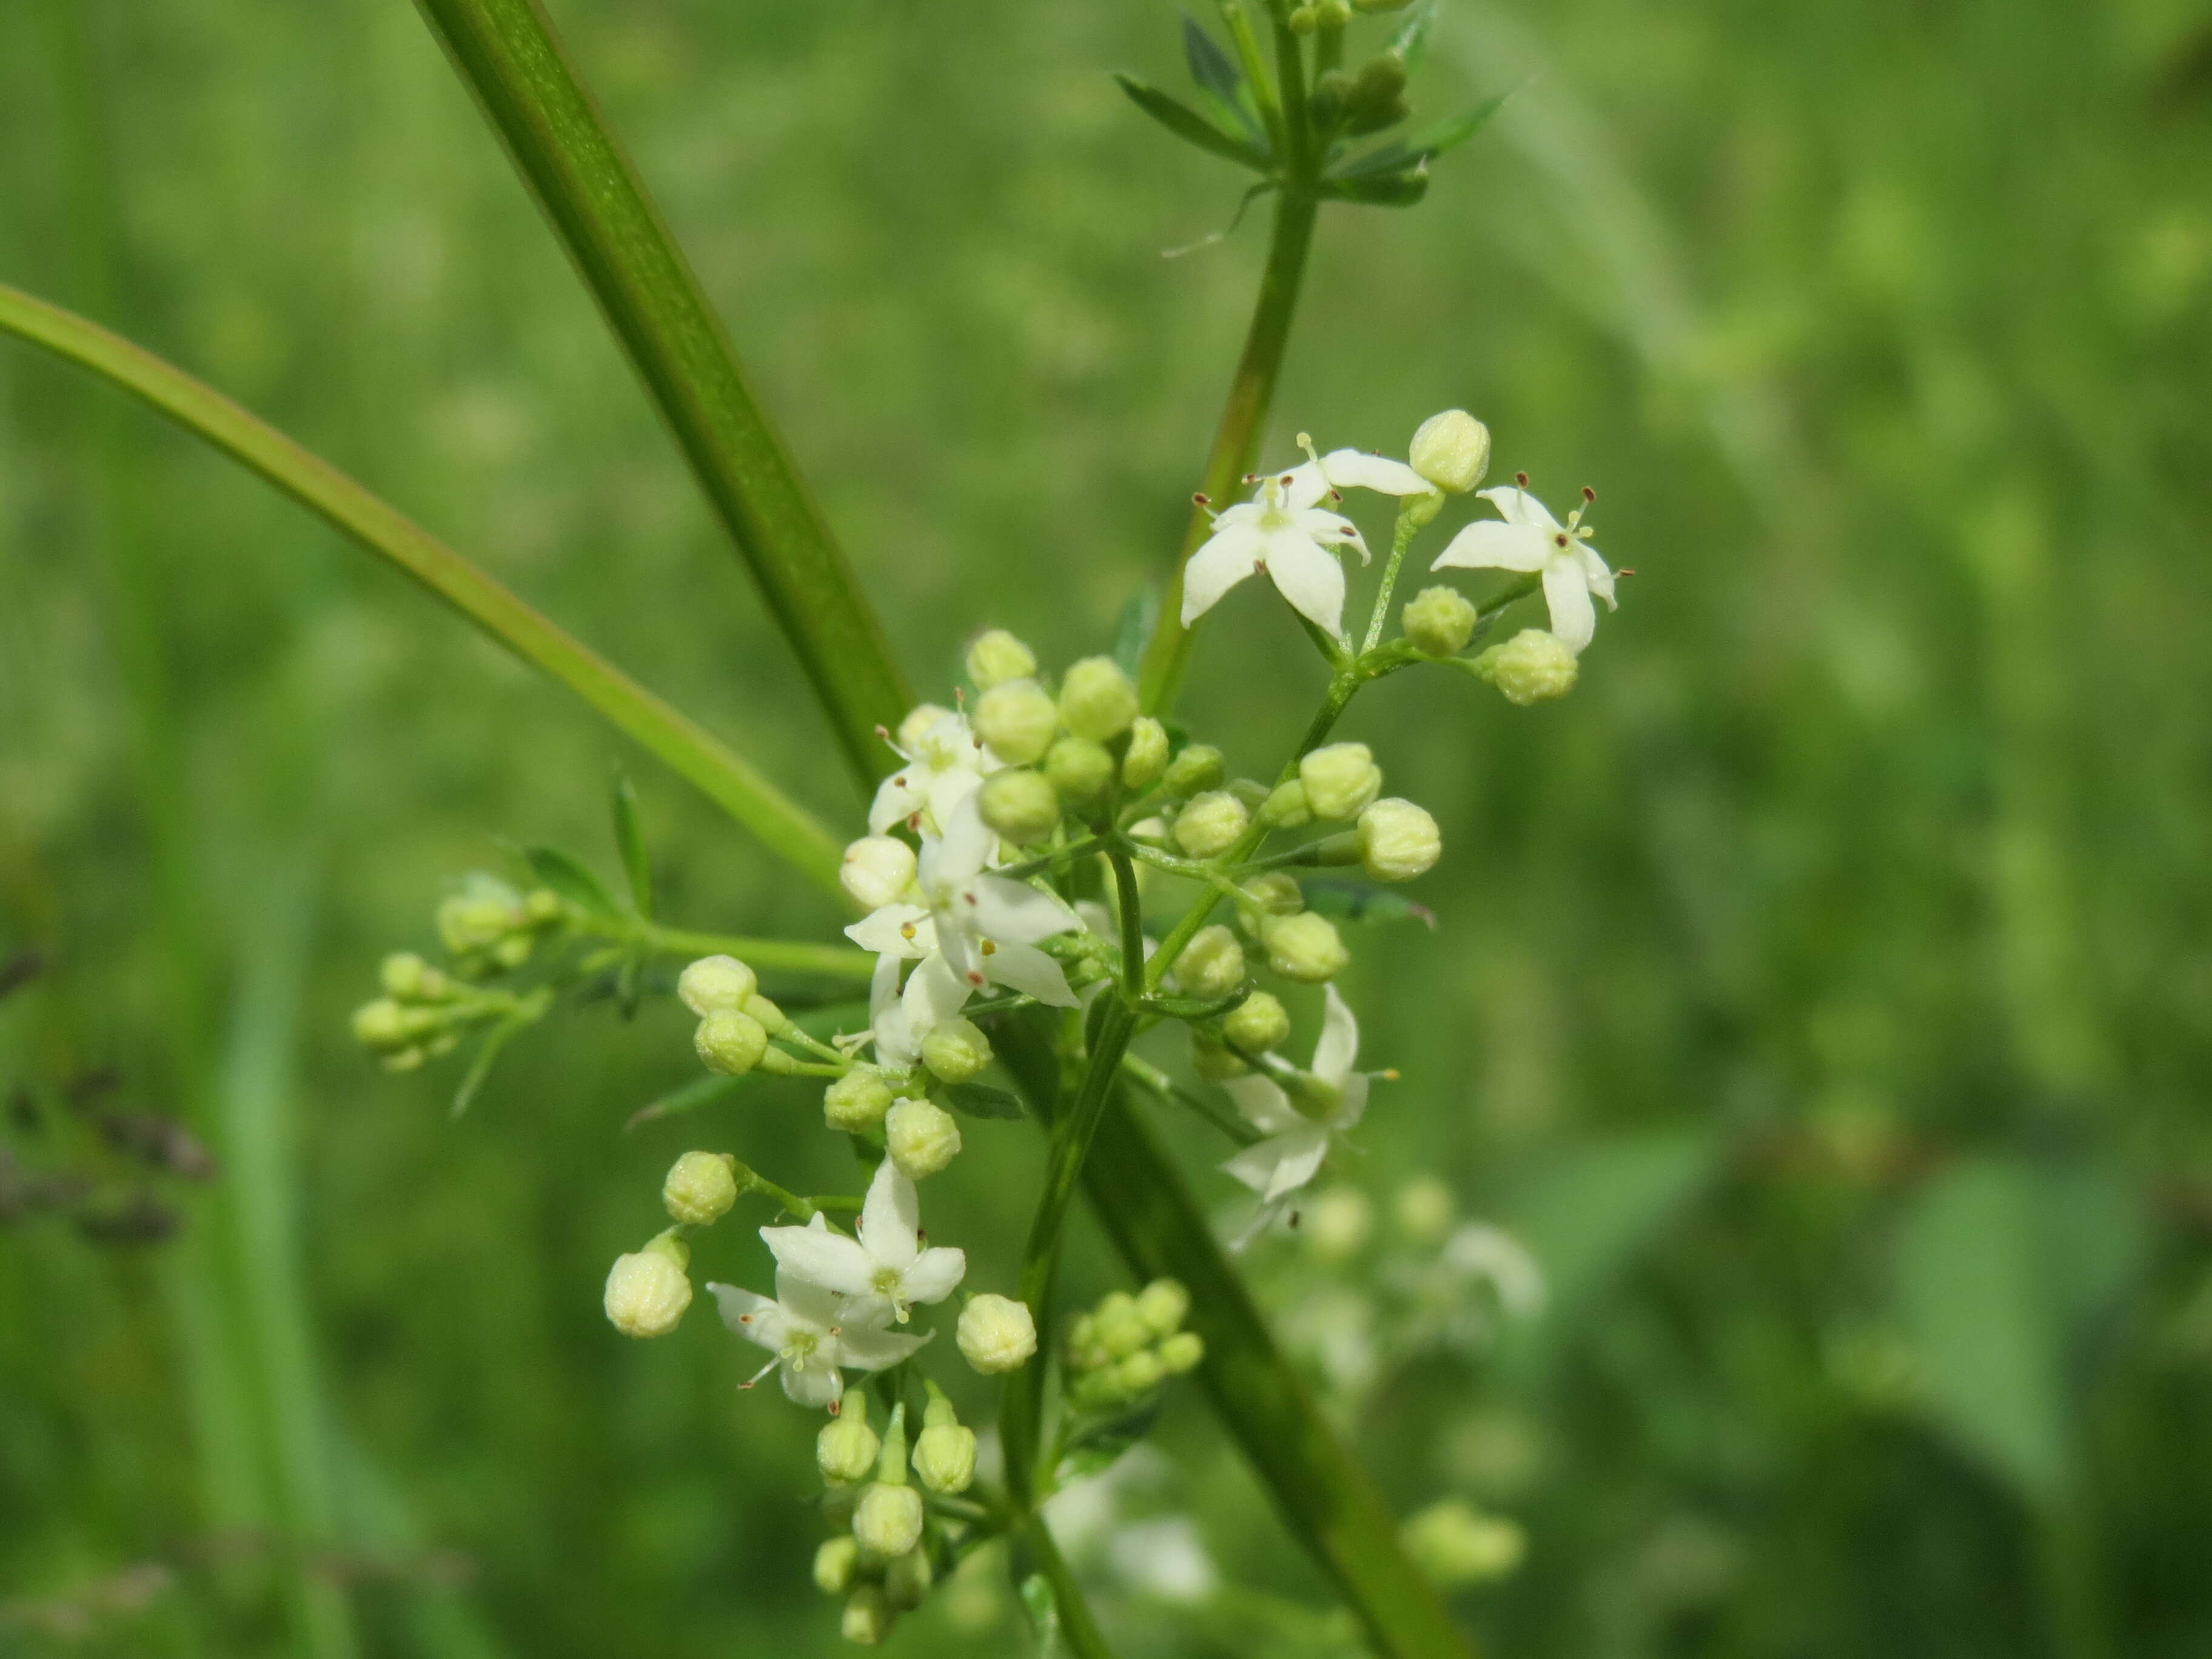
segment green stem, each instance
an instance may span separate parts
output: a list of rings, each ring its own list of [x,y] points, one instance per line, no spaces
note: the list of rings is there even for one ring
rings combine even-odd
[[[741,1194],[750,1192],[773,1200],[785,1212],[794,1216],[803,1222],[809,1221],[819,1212],[856,1212],[862,1208],[863,1200],[856,1197],[834,1196],[805,1197],[793,1193],[768,1179],[732,1156],[729,1160]]]
[[[1408,506],[1401,506],[1394,528],[1393,544],[1376,594],[1361,649],[1362,655],[1375,650],[1380,640],[1388,611],[1405,556],[1419,526]]]
[[[1179,1085],[1163,1069],[1133,1054],[1125,1054],[1121,1066],[1127,1078],[1164,1103],[1178,1105],[1194,1113],[1239,1146],[1249,1146],[1262,1137],[1259,1130],[1218,1103]]]
[[[1043,1517],[1034,1511],[1024,1511],[1022,1521],[1024,1538],[1053,1590],[1060,1620],[1060,1635],[1078,1659],[1111,1659],[1111,1655],[1074,1575],[1060,1552]]]
[[[872,734],[878,726],[894,726],[912,703],[880,626],[783,444],[750,392],[727,337],[687,260],[537,0],[417,0],[418,7],[499,135],[689,459],[698,482],[732,538],[824,708],[857,781],[872,787],[888,758]]]
[[[787,940],[717,934],[652,925],[646,929],[646,941],[657,952],[696,957],[720,954],[736,957],[754,969],[863,982],[870,979],[876,963],[873,956],[855,948]]]
[[[210,388],[142,349],[60,307],[0,284],[0,329],[86,368],[234,458],[370,550],[396,566],[520,656],[568,687],[750,830],[769,848],[842,900],[836,879],[842,845],[757,769],[678,711],[562,629],[488,574],[333,466]]]

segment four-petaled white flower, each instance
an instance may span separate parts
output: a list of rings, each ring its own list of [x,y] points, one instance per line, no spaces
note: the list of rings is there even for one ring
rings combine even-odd
[[[1264,1136],[1224,1164],[1222,1169],[1260,1195],[1261,1208],[1247,1236],[1279,1210],[1287,1200],[1312,1179],[1329,1150],[1333,1137],[1356,1126],[1366,1105],[1370,1077],[1354,1070],[1358,1039],[1357,1019],[1333,985],[1326,987],[1322,1028],[1310,1073],[1332,1096],[1331,1103],[1300,1109],[1276,1083],[1257,1073],[1224,1083],[1243,1114]]]
[[[1583,501],[1563,526],[1525,487],[1525,473],[1517,484],[1480,490],[1478,495],[1498,508],[1501,520],[1477,521],[1462,529],[1434,562],[1432,570],[1448,567],[1497,568],[1523,573],[1540,572],[1553,635],[1577,655],[1591,641],[1596,620],[1592,594],[1604,599],[1609,610],[1616,607],[1614,574],[1589,542],[1594,532],[1580,522],[1595,495],[1586,489]]]
[[[994,983],[1058,1006],[1077,1006],[1063,970],[1036,942],[1081,927],[1081,921],[1062,900],[1018,880],[987,872],[998,838],[982,821],[972,793],[952,807],[943,836],[923,837],[917,878],[920,902],[885,905],[844,931],[855,944],[878,955],[921,961],[902,997],[906,1040],[917,1045],[934,1024],[957,1012],[969,994]],[[884,988],[879,961],[878,992]]]
[[[938,1303],[951,1293],[965,1274],[965,1256],[958,1249],[922,1246],[915,1185],[886,1158],[873,1177],[858,1224],[856,1239],[829,1230],[818,1213],[808,1227],[762,1228],[761,1235],[779,1261],[779,1285],[786,1273],[844,1297],[842,1318],[873,1329],[893,1319],[905,1323],[913,1305]]]
[[[782,1388],[788,1397],[804,1406],[834,1407],[844,1391],[842,1368],[872,1372],[896,1364],[911,1355],[925,1339],[888,1331],[890,1311],[841,1308],[832,1291],[781,1267],[775,1278],[776,1297],[774,1301],[734,1285],[710,1284],[723,1321],[732,1332],[771,1351],[776,1356],[742,1387],[750,1388],[771,1370],[781,1369]],[[816,1225],[827,1228],[817,1213]]]
[[[1317,457],[1303,433],[1299,435],[1310,459],[1292,470],[1257,478],[1261,490],[1253,501],[1230,507],[1212,517],[1212,536],[1193,554],[1185,568],[1182,622],[1187,628],[1245,576],[1264,571],[1291,605],[1316,625],[1340,639],[1346,581],[1336,550],[1348,545],[1358,551],[1364,563],[1370,555],[1353,524],[1318,504],[1346,488],[1358,487],[1401,496],[1431,494],[1434,487],[1406,464],[1347,448]]]
[[[1001,764],[974,732],[964,714],[947,713],[927,727],[908,749],[885,735],[885,740],[907,763],[883,781],[872,801],[867,818],[871,834],[882,835],[902,823],[920,830],[939,832],[958,802],[979,787],[983,778]]]

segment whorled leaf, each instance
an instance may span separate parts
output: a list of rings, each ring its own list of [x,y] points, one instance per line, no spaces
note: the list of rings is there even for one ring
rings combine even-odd
[[[1221,130],[1204,116],[1173,97],[1128,75],[1117,73],[1114,79],[1137,106],[1173,133],[1196,146],[1261,173],[1268,172],[1273,165],[1271,155],[1254,144]]]

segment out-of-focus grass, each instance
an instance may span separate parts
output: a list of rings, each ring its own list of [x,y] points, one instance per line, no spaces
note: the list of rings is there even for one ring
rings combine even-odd
[[[1434,407],[1468,404],[1543,491],[1597,485],[1599,546],[1637,570],[1568,702],[1522,714],[1460,682],[1391,681],[1355,720],[1401,791],[1437,805],[1452,856],[1421,894],[1441,927],[1376,937],[1354,975],[1372,1063],[1399,1066],[1352,1177],[1380,1196],[1430,1169],[1537,1244],[1562,1291],[1543,1323],[1478,1374],[1417,1365],[1363,1415],[1362,1444],[1406,1509],[1457,1489],[1528,1522],[1529,1566],[1466,1608],[1499,1654],[2197,1653],[2212,1633],[2200,1559],[2212,1528],[2212,1161],[2205,771],[2212,94],[2203,17],[2183,4],[1485,9],[1453,0],[1422,106],[1522,88],[1414,214],[1348,210],[1325,221],[1276,433],[1390,447]],[[189,1107],[301,849],[317,874],[297,1073],[299,1299],[328,1405],[329,1541],[307,1568],[343,1597],[368,1653],[828,1651],[833,1622],[805,1583],[809,1425],[752,1395],[709,1319],[654,1346],[618,1344],[596,1309],[605,1261],[652,1230],[659,1172],[697,1138],[820,1189],[848,1178],[796,1091],[623,1137],[623,1116],[690,1070],[678,1018],[587,1016],[518,1046],[470,1117],[361,1063],[343,1030],[381,951],[423,942],[441,882],[527,838],[611,855],[600,818],[612,738],[252,483],[18,352],[0,368],[0,935],[56,954],[48,981],[0,1006],[0,1085],[114,1061],[141,1105]],[[1055,659],[1100,647],[1126,592],[1172,548],[1253,279],[1257,237],[1160,261],[1228,216],[1234,183],[1127,110],[1103,71],[1177,76],[1170,7],[628,5],[555,8],[714,293],[921,680],[944,679],[972,624],[1012,625]],[[410,9],[363,0],[289,11],[222,0],[58,1],[0,9],[0,276],[88,306],[325,449],[843,819],[855,810],[797,678],[593,313]],[[161,1261],[27,1223],[0,1241],[0,1640],[46,1647],[57,1607],[127,1605],[75,1651],[295,1652],[270,1575],[296,1543],[211,1536],[204,1477],[274,1480],[197,1460]],[[678,784],[640,772],[671,916],[756,933],[829,921]],[[1242,591],[1211,627],[1188,709],[1252,767],[1303,721],[1313,671],[1269,606]],[[1194,1407],[1170,1411],[1171,1492],[1233,1577],[1294,1596],[1321,1595]],[[932,1223],[1005,1279],[1035,1153],[1016,1128],[981,1124]],[[54,55],[56,20],[88,31],[87,126]],[[975,1642],[939,1607],[901,1634],[918,1652]],[[702,1247],[719,1277],[759,1271],[742,1233]],[[71,133],[105,149],[105,198]]]

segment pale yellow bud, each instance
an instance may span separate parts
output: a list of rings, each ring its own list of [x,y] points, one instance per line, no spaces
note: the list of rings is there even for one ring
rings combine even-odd
[[[870,1484],[862,1492],[853,1516],[853,1534],[862,1548],[886,1557],[902,1555],[915,1547],[921,1535],[924,1517],[924,1501],[920,1492],[909,1485],[890,1485],[879,1481]]]
[[[901,901],[915,878],[918,861],[914,849],[904,842],[888,836],[869,836],[853,842],[845,851],[839,874],[840,883],[856,902],[871,910]]]
[[[745,1013],[717,1010],[701,1019],[695,1033],[695,1050],[708,1069],[726,1075],[742,1075],[760,1065],[768,1051],[768,1033],[760,1022]]]
[[[852,1587],[859,1558],[859,1545],[848,1533],[825,1540],[817,1549],[814,1559],[812,1574],[815,1583],[824,1594],[835,1596],[842,1595]]]
[[[1271,829],[1297,829],[1311,822],[1312,811],[1303,781],[1298,779],[1291,779],[1278,786],[1269,793],[1259,811],[1260,820]]]
[[[1366,1194],[1353,1188],[1337,1188],[1322,1194],[1307,1207],[1304,1231],[1307,1242],[1316,1255],[1328,1261],[1343,1261],[1356,1255],[1371,1235],[1374,1207]]]
[[[1456,1205],[1449,1187],[1432,1176],[1422,1176],[1408,1182],[1396,1194],[1394,1203],[1394,1218],[1401,1233],[1416,1243],[1432,1245],[1441,1243],[1450,1228]]]
[[[1157,1351],[1162,1367],[1170,1376],[1184,1375],[1195,1368],[1203,1360],[1205,1351],[1204,1340],[1194,1332],[1182,1331],[1170,1336],[1162,1342]]]
[[[1053,743],[1044,759],[1044,774],[1064,802],[1079,806],[1098,797],[1115,775],[1113,755],[1102,744],[1082,737],[1063,737]]]
[[[1463,410],[1449,410],[1429,417],[1418,428],[1409,446],[1408,463],[1422,477],[1443,489],[1461,494],[1473,489],[1486,473],[1491,453],[1491,438],[1486,425]]]
[[[1379,794],[1382,777],[1366,744],[1349,742],[1327,745],[1306,754],[1299,762],[1299,774],[1311,812],[1322,820],[1346,820],[1353,817]]]
[[[743,1012],[757,990],[757,976],[747,964],[728,955],[716,955],[694,961],[683,970],[678,983],[678,998],[693,1014],[702,1018],[717,1011]]]
[[[1443,1499],[1407,1519],[1401,1531],[1407,1553],[1427,1577],[1443,1588],[1454,1588],[1508,1576],[1520,1565],[1526,1550],[1525,1534],[1518,1525],[1508,1519],[1483,1516],[1458,1498]]]
[[[395,1049],[412,1042],[419,1034],[416,1014],[390,998],[380,998],[356,1007],[351,1018],[351,1030],[355,1039],[367,1048],[381,1050]]]
[[[1174,833],[1176,842],[1188,856],[1202,859],[1215,857],[1235,845],[1249,824],[1249,813],[1243,803],[1230,792],[1216,790],[1200,794],[1188,802],[1175,820]]]
[[[1062,682],[1059,704],[1060,720],[1072,734],[1103,744],[1128,730],[1141,710],[1135,684],[1113,659],[1101,656],[1084,659],[1071,665]]]
[[[975,1370],[989,1375],[1018,1369],[1035,1355],[1037,1334],[1030,1309],[1022,1302],[992,1293],[982,1293],[971,1299],[963,1310],[957,1327],[957,1342],[962,1354]]]
[[[1170,793],[1186,798],[1218,787],[1226,775],[1223,753],[1213,745],[1193,744],[1187,746],[1175,757],[1166,769],[1164,781]]]
[[[883,1587],[873,1583],[862,1583],[853,1589],[841,1620],[841,1634],[843,1639],[856,1645],[878,1646],[886,1639],[897,1617]]]
[[[1265,926],[1263,938],[1272,969],[1283,977],[1301,982],[1317,983],[1331,979],[1348,963],[1348,954],[1334,926],[1326,918],[1307,911],[1294,915],[1272,918]]]
[[[873,1468],[881,1449],[880,1438],[868,1425],[866,1396],[855,1389],[844,1395],[839,1415],[831,1419],[817,1434],[817,1466],[825,1480],[836,1485],[851,1484],[866,1479]]]
[[[927,1425],[917,1438],[912,1457],[913,1469],[924,1486],[939,1494],[951,1495],[965,1491],[974,1479],[977,1443],[975,1431],[956,1423]]]
[[[1388,798],[1374,802],[1360,813],[1358,827],[1359,852],[1367,873],[1377,882],[1392,883],[1411,879],[1432,869],[1441,854],[1440,832],[1433,817],[1419,805],[1400,798]]]
[[[866,1133],[881,1126],[895,1097],[880,1068],[863,1064],[830,1083],[824,1095],[824,1118],[830,1128],[848,1133]]]
[[[921,1180],[945,1168],[961,1149],[962,1139],[956,1120],[941,1108],[925,1099],[905,1099],[893,1103],[884,1120],[887,1150],[898,1171],[911,1180]]]
[[[1059,720],[1058,708],[1052,697],[1032,679],[1022,678],[995,685],[979,697],[972,718],[973,728],[996,756],[1009,764],[1021,765],[1035,763],[1050,748]]]
[[[641,1340],[667,1334],[675,1328],[692,1300],[692,1287],[684,1264],[688,1255],[678,1240],[658,1239],[641,1251],[619,1256],[611,1268],[605,1286],[604,1307],[610,1322],[625,1335]]]
[[[684,1154],[672,1167],[664,1182],[663,1200],[668,1213],[678,1223],[692,1225],[709,1225],[732,1208],[739,1194],[730,1156],[695,1150]]]
[[[1266,991],[1253,991],[1243,1002],[1223,1018],[1223,1032],[1229,1043],[1247,1054],[1259,1054],[1268,1053],[1280,1045],[1290,1035],[1290,1019],[1279,999]]]
[[[1093,1339],[1110,1358],[1121,1359],[1147,1346],[1155,1335],[1138,1305],[1136,1298],[1125,1291],[1114,1291],[1103,1298],[1091,1316]]]
[[[1189,1310],[1190,1297],[1185,1287],[1176,1279],[1164,1278],[1149,1282],[1136,1297],[1136,1310],[1152,1337],[1169,1337],[1180,1328]]]
[[[1243,948],[1228,927],[1217,924],[1202,928],[1194,935],[1176,962],[1175,972],[1178,985],[1188,996],[1210,1000],[1228,995],[1242,983],[1246,975]]]
[[[957,1017],[941,1021],[932,1028],[921,1044],[921,1060],[931,1073],[946,1084],[968,1082],[982,1071],[993,1059],[993,1048],[986,1035],[970,1021]]]
[[[1122,762],[1121,777],[1124,787],[1136,793],[1146,789],[1161,777],[1168,763],[1170,743],[1168,733],[1160,720],[1144,715],[1133,722]]]
[[[1047,841],[1060,821],[1062,810],[1059,795],[1048,778],[1027,768],[1008,768],[988,777],[981,786],[977,797],[977,808],[984,823],[1006,841],[1023,847]]]
[[[1037,667],[1035,655],[1025,644],[1006,629],[993,629],[979,635],[967,652],[966,665],[969,678],[980,691],[986,691],[1003,683],[1033,677]]]
[[[1249,899],[1266,915],[1293,915],[1304,907],[1304,895],[1295,877],[1283,871],[1264,872],[1241,884]]]
[[[1455,588],[1439,584],[1423,590],[1404,606],[1402,618],[1405,635],[1419,651],[1433,657],[1450,656],[1465,648],[1480,618],[1475,606]]]
[[[931,702],[916,706],[901,722],[895,734],[898,748],[910,754],[916,750],[932,729],[948,716],[951,711]]]
[[[1478,666],[1509,701],[1522,707],[1562,696],[1573,689],[1579,673],[1577,656],[1567,646],[1545,629],[1524,629],[1505,644],[1490,648],[1475,659]]]
[[[933,1580],[933,1571],[927,1549],[918,1547],[887,1564],[884,1583],[884,1595],[893,1608],[906,1612],[920,1607],[927,1599]]]

